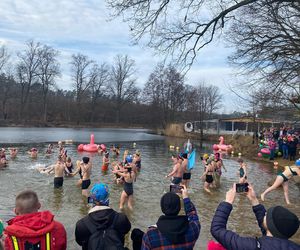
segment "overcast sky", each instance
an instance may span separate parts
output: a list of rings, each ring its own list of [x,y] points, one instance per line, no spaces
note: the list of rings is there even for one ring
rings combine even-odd
[[[156,65],[156,64],[163,59],[153,55],[153,51],[141,45],[132,46],[128,26],[119,19],[109,21],[109,10],[106,8],[104,0],[55,0],[48,1],[44,0],[32,0],[28,1],[20,0],[0,0],[0,45],[5,44],[15,58],[16,51],[24,49],[24,43],[30,39],[50,45],[61,52],[60,58],[63,74],[62,79],[58,79],[58,87],[65,89],[71,89],[72,84],[70,80],[70,64],[71,54],[80,52],[87,55],[100,63],[105,61],[111,63],[117,54],[127,54],[136,61],[138,72],[138,84],[141,88],[146,81],[149,75]],[[221,41],[215,41],[200,52],[195,63],[186,76],[188,84],[195,85],[199,82],[205,80],[207,83],[216,85],[220,87],[224,104],[220,112],[227,113],[236,109],[236,97],[226,88],[226,84],[231,84],[235,82],[233,75],[234,71],[227,63],[227,57],[231,54],[231,50],[225,47]]]

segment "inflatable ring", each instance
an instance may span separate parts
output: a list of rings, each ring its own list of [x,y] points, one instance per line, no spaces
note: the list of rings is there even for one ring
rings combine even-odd
[[[185,132],[189,132],[189,133],[193,131],[193,124],[191,122],[187,122],[186,124],[185,122],[184,128]]]

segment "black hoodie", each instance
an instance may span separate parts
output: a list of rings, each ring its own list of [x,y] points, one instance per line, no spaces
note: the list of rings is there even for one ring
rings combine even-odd
[[[114,228],[116,230],[122,235],[122,240],[124,243],[124,236],[129,232],[131,228],[131,224],[126,215],[122,213],[118,213],[109,207],[103,206],[96,206],[90,210],[88,215],[81,219],[76,223],[75,236],[76,241],[81,247],[82,245],[82,250],[88,250],[88,242],[91,235],[86,225],[86,222],[92,223],[97,227],[105,229],[110,226],[113,222],[114,216],[117,216],[115,221]]]
[[[157,227],[160,232],[174,244],[184,243],[185,239],[184,236],[189,227],[189,224],[187,216],[169,216],[161,215],[157,222]]]

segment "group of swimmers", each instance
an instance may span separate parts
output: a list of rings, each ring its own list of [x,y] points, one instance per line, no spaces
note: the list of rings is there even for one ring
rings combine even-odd
[[[101,158],[102,155],[102,163],[101,172],[108,172],[110,164],[111,166],[111,171],[114,175],[113,181],[119,185],[123,185],[123,190],[120,199],[120,209],[124,208],[126,201],[129,209],[133,210],[133,183],[137,178],[137,174],[141,168],[141,154],[137,149],[134,154],[130,154],[128,150],[125,150],[122,161],[119,161],[120,150],[119,146],[113,145],[108,151],[104,145],[98,149],[98,153]],[[54,188],[59,188],[63,186],[64,176],[69,177],[73,177],[78,174],[80,178],[77,184],[82,190],[82,195],[88,197],[89,194],[88,189],[91,183],[91,174],[93,166],[89,157],[85,156],[80,160],[76,160],[76,168],[74,168],[71,158],[67,155],[67,151],[59,144],[59,153],[57,162],[55,164],[45,167],[37,168],[42,173],[50,174],[54,172]],[[46,154],[51,154],[53,150],[53,145],[49,145]],[[110,150],[112,153],[114,157],[110,158]]]

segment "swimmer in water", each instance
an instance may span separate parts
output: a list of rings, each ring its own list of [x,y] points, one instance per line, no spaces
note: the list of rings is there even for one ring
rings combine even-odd
[[[18,151],[18,149],[16,148],[9,148],[10,153],[10,157],[11,159],[15,159],[17,155]]]
[[[129,150],[126,149],[123,154],[123,158],[122,163],[125,164],[126,164],[126,158],[129,154]]]
[[[282,185],[284,191],[284,195],[286,203],[289,205],[291,204],[289,198],[288,190],[289,191],[288,185],[288,181],[294,176],[300,176],[300,159],[298,159],[293,166],[285,166],[283,172],[277,175],[276,179],[272,186],[266,189],[261,195],[261,200],[264,201],[265,199],[265,195],[270,192]],[[274,162],[274,164],[278,165],[278,162]]]
[[[82,181],[81,180],[82,195],[87,197],[89,196],[88,189],[91,183],[90,177],[92,168],[92,164],[89,157],[83,157],[81,162],[77,162],[77,170],[73,173],[69,175],[74,176],[79,173],[80,176]]]
[[[74,169],[73,164],[71,158],[72,157],[67,157],[66,160],[66,164],[65,162],[67,170],[66,172],[68,176],[69,175],[73,172],[73,167]]]
[[[31,148],[29,152],[28,150],[28,153],[32,159],[33,159],[37,158],[38,154],[38,150],[35,148]]]
[[[216,164],[215,165],[215,181],[216,185],[220,186],[220,180],[222,173],[222,169],[223,167],[226,173],[227,171],[225,167],[221,158],[221,156],[219,152],[215,153],[215,155],[214,160]]]
[[[184,173],[183,172],[183,177],[182,184],[186,186],[188,188],[191,177],[191,170],[188,169],[188,157],[187,153],[181,153],[181,155],[183,159],[182,166]]]
[[[0,168],[4,168],[8,166],[8,164],[7,160],[5,156],[2,156],[0,159]]]
[[[172,155],[172,159],[173,163],[174,164],[173,169],[166,177],[167,178],[172,177],[172,181],[171,179],[172,184],[180,184],[182,180],[183,174],[183,170],[182,166],[183,158],[179,155]]]
[[[123,190],[121,194],[120,201],[120,209],[121,211],[124,207],[125,202],[127,201],[128,208],[132,211],[133,209],[133,183],[135,179],[135,174],[131,167],[126,165],[125,170],[114,170],[113,173],[118,174],[118,175],[123,177],[124,179]]]
[[[243,159],[239,158],[237,161],[239,164],[239,183],[246,183],[247,181],[247,166],[244,162]]]
[[[52,154],[53,146],[52,144],[49,144],[47,149],[46,152],[46,156],[50,156]]]
[[[133,162],[135,165],[136,170],[139,171],[141,170],[141,154],[139,150],[136,150],[136,151],[133,158]]]
[[[212,166],[213,161],[209,159],[208,159],[205,167],[205,171],[204,172],[200,178],[201,179],[203,180],[205,176],[204,189],[205,191],[209,193],[211,193],[210,187],[214,187],[214,181],[213,174],[215,170],[213,164]]]
[[[120,154],[120,150],[118,145],[113,145],[111,149],[114,154],[114,158],[118,159],[118,158]]]
[[[66,167],[65,163],[62,159],[60,155],[58,158],[58,160],[54,167],[54,188],[61,188],[63,186],[64,176],[65,171]]]
[[[102,162],[103,162],[101,170],[104,172],[106,172],[108,169],[110,161],[109,156],[109,152],[105,152],[104,156],[103,157]]]

